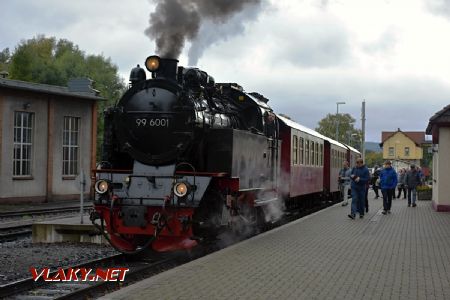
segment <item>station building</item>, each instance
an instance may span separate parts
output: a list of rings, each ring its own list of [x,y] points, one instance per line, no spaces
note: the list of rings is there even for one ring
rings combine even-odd
[[[429,123],[426,130],[427,134],[431,134],[433,146],[432,148],[433,156],[433,183],[432,198],[433,208],[437,211],[441,211],[450,212],[450,152],[450,104],[449,104],[430,118]]]
[[[425,139],[425,132],[415,131],[401,131],[399,127],[398,130],[393,132],[383,131],[382,134],[380,147],[383,147],[383,160],[392,160],[393,166],[396,170],[403,168],[409,169],[409,166],[413,164],[421,167],[421,161],[424,157],[423,148],[428,147],[431,143]]]
[[[92,88],[92,80],[85,78],[70,80],[67,87],[48,85],[0,78],[0,203],[41,202],[78,199],[80,195],[80,174],[84,173],[87,179],[85,191],[87,196],[90,188],[89,174],[91,169],[95,168],[96,155],[97,103],[103,100],[98,91]]]

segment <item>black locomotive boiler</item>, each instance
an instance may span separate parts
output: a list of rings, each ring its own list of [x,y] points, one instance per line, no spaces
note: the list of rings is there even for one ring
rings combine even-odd
[[[101,165],[95,172],[95,210],[91,215],[91,219],[115,248],[126,253],[132,253],[150,247],[157,251],[167,251],[192,248],[201,241],[216,237],[221,231],[231,229],[237,232],[253,230],[265,222],[278,218],[281,214],[278,187],[281,143],[279,139],[279,120],[268,105],[266,98],[256,93],[247,93],[236,83],[216,83],[212,77],[202,70],[177,66],[178,60],[149,56],[144,64],[152,76],[147,80],[145,71],[138,66],[131,71],[129,88],[115,106],[105,110],[104,140]]]

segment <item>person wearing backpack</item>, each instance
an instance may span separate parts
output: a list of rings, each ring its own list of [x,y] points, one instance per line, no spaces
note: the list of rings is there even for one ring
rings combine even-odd
[[[351,211],[348,217],[354,220],[356,216],[356,212],[359,212],[360,218],[364,218],[365,202],[366,186],[369,180],[369,170],[364,164],[363,160],[359,157],[356,161],[356,167],[352,168],[350,177],[351,179],[351,186],[352,198]]]
[[[421,178],[420,174],[416,169],[415,165],[411,165],[410,167],[410,171],[407,172],[405,182],[407,187],[408,193],[408,206],[409,208],[412,204],[412,207],[416,207],[416,190],[417,186],[421,184]]]
[[[385,165],[383,169],[380,173],[380,181],[381,189],[383,197],[383,210],[382,214],[387,215],[385,214],[390,213],[392,203],[392,199],[395,192],[395,189],[397,185],[397,175],[396,171],[392,167],[391,161],[386,161],[384,165]]]

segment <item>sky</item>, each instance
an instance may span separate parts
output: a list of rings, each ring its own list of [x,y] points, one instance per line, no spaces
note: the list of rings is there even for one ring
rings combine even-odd
[[[425,131],[429,118],[450,103],[450,0],[262,0],[261,6],[248,8],[220,22],[203,21],[196,40],[186,42],[179,58],[180,65],[194,64],[213,76],[217,82],[237,82],[248,92],[256,91],[270,99],[269,103],[275,112],[286,114],[298,123],[314,129],[322,118],[337,111],[336,102],[346,102],[339,106],[339,113],[348,113],[356,119],[355,127],[361,128],[361,114],[362,100],[366,101],[366,141],[380,142],[382,131]],[[22,41],[42,34],[48,37],[64,38],[71,41],[88,54],[102,54],[118,66],[121,76],[128,82],[129,71],[138,64],[143,65],[146,57],[156,53],[155,41],[144,33],[149,26],[149,15],[155,11],[155,3],[151,1],[93,0],[64,1],[52,0],[3,0],[0,12],[0,50],[9,47],[11,51]],[[191,57],[192,52],[196,52],[196,58]]]

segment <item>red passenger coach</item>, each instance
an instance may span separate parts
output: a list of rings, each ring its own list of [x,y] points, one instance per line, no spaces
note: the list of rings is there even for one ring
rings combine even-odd
[[[281,150],[282,154],[281,164],[282,178],[280,185],[283,196],[289,199],[290,198],[317,196],[322,194],[324,185],[324,136],[312,130],[282,116],[278,116],[280,123],[280,135],[282,142]]]
[[[348,150],[347,146],[332,139],[327,138],[325,145],[326,151],[327,163],[324,168],[324,172],[329,174],[325,174],[326,178],[325,183],[325,189],[333,195],[333,198],[339,197],[339,192],[338,179],[339,171],[343,165],[343,161],[346,160]]]
[[[338,174],[344,160],[349,160],[352,164],[359,156],[359,152],[353,148],[326,137],[319,133],[282,116],[278,116],[280,123],[280,137],[282,141],[281,152],[281,167],[282,173],[280,186],[280,190],[289,203],[296,203],[295,199],[328,199],[339,200]]]
[[[347,153],[347,161],[349,161],[351,167],[356,165],[356,159],[361,157],[361,153],[356,149],[352,147],[347,145],[348,150]]]

